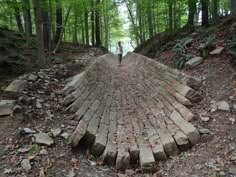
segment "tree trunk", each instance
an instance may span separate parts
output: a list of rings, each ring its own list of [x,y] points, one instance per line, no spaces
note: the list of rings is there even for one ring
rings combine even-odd
[[[96,5],[95,18],[96,32],[96,46],[100,47],[102,46],[101,42],[100,33],[100,15],[99,8],[98,8],[100,4],[100,0],[96,0]]]
[[[187,26],[191,28],[195,27],[194,26],[194,16],[196,12],[196,0],[188,0],[188,6],[189,10],[188,19]]]
[[[52,0],[49,0],[49,49],[51,52],[52,48],[52,35],[53,25],[52,27],[53,22],[52,13],[53,13],[52,10]]]
[[[57,53],[57,52],[59,49],[62,39],[66,24],[68,20],[69,15],[72,7],[70,6],[68,10],[67,11],[66,15],[65,16],[64,24],[61,28],[61,32],[59,36],[58,42],[55,49],[53,51],[54,54]]]
[[[84,23],[85,27],[85,37],[86,45],[89,45],[89,32],[88,19],[88,13],[86,8],[86,11],[84,13],[84,21],[85,25]]]
[[[50,30],[49,25],[49,19],[48,8],[48,4],[47,0],[41,0],[41,1],[43,5],[41,9],[42,9],[42,16],[43,30],[44,40],[44,44],[45,50],[46,48],[49,52],[50,48],[49,47],[50,36],[49,32],[50,34],[49,28]]]
[[[57,44],[59,40],[62,28],[62,5],[61,0],[56,0],[56,5],[57,3],[56,8],[56,29],[55,40],[55,44]]]
[[[77,32],[78,18],[78,5],[76,5],[74,13],[74,19],[75,17],[74,21],[75,19],[74,24],[74,28],[73,39],[73,43],[76,44],[78,43]]]
[[[230,10],[232,15],[235,15],[236,13],[236,0],[231,0],[230,5]]]
[[[173,28],[173,7],[172,0],[168,0],[168,6],[169,20],[169,30],[172,30]]]
[[[30,42],[32,34],[32,23],[31,19],[30,6],[29,0],[24,0],[22,1],[23,5],[23,9],[24,21],[25,31],[26,41],[26,45],[28,46]]]
[[[154,21],[152,17],[152,10],[151,9],[147,9],[148,21],[149,36],[149,38],[153,37],[153,21]],[[153,5],[152,0],[150,0],[148,1],[151,7],[153,8],[154,3]]]
[[[212,0],[212,11],[213,19],[216,20],[218,19],[218,6],[219,0]]]
[[[43,34],[41,18],[40,4],[40,0],[33,0],[34,11],[35,15],[35,22],[36,30],[37,42],[37,46],[38,52],[37,52],[39,67],[45,67],[46,63],[45,55],[44,50]]]
[[[208,19],[209,13],[208,15],[209,11],[208,13],[209,0],[201,0],[202,10],[202,26],[207,27],[209,23],[208,24]]]
[[[108,4],[107,0],[105,2],[105,8],[104,12],[105,10],[104,16],[104,20],[105,34],[105,46],[108,50],[109,44],[109,19],[108,12],[109,8],[108,10]]]
[[[96,45],[95,44],[95,30],[94,15],[94,0],[91,0],[91,32],[92,42],[92,46]]]
[[[18,7],[16,7],[14,8],[15,12],[15,16],[18,28],[19,32],[23,33],[24,31],[21,18],[20,11]]]

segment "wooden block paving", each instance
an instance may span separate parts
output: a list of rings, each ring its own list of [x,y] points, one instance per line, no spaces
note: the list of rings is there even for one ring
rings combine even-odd
[[[178,71],[139,54],[129,53],[124,57],[122,66],[118,66],[118,60],[116,56],[112,54],[107,54],[97,59],[86,71],[74,77],[72,81],[60,92],[65,96],[63,104],[70,113],[74,115],[74,120],[78,121],[78,125],[72,136],[72,146],[76,147],[80,144],[85,145],[89,148],[89,152],[94,155],[99,156],[105,164],[116,166],[117,169],[124,170],[130,166],[128,165],[139,163],[143,172],[151,172],[155,171],[155,162],[165,160],[170,156],[174,156],[196,144],[200,141],[200,136],[198,131],[189,121],[195,116],[188,107],[191,107],[193,102],[197,102],[202,98],[196,90],[200,87],[201,82]]]

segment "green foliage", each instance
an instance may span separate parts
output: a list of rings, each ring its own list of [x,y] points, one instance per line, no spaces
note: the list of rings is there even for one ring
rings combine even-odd
[[[236,35],[234,35],[232,39],[233,40],[228,40],[227,43],[229,47],[229,54],[234,58],[232,59],[236,60]]]
[[[175,56],[174,58],[176,67],[179,69],[181,69],[185,66],[186,62],[190,60],[191,56],[191,55],[188,54],[185,48],[186,45],[190,43],[189,42],[193,39],[189,38],[184,38],[180,40],[175,41],[178,43],[173,47],[172,51],[173,50],[175,52]]]
[[[204,37],[201,41],[201,44],[198,49],[200,50],[200,55],[204,58],[205,58],[209,55],[210,49],[211,51],[213,47],[214,49],[215,45],[216,35],[214,34],[210,34],[210,35],[205,38]]]
[[[39,149],[39,145],[37,144],[33,144],[31,145],[30,154],[32,154],[33,155],[38,153]]]

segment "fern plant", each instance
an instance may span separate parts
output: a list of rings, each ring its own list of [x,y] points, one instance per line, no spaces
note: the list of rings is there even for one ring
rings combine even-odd
[[[232,39],[233,40],[228,40],[227,43],[229,47],[229,52],[228,53],[232,56],[235,61],[236,59],[236,35],[234,35]]]
[[[187,62],[188,61],[190,60],[191,56],[192,55],[187,54],[187,52],[185,48],[185,46],[191,42],[191,39],[189,38],[184,38],[180,40],[177,40],[177,44],[174,46],[172,50],[176,53],[175,57],[174,58],[176,67],[179,69],[182,69],[185,65]]]

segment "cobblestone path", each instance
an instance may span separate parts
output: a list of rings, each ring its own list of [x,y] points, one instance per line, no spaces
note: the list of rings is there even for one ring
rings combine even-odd
[[[155,161],[164,160],[179,153],[181,151],[186,150],[200,141],[200,136],[198,131],[189,121],[195,116],[188,108],[192,106],[192,103],[201,100],[201,97],[196,90],[198,89],[201,83],[197,80],[190,77],[180,72],[148,58],[134,53],[130,53],[123,58],[122,66],[118,66],[118,62],[116,56],[112,54],[107,54],[99,58],[84,72],[76,76],[62,91],[65,96],[63,104],[67,107],[67,111],[74,114],[74,119],[78,121],[78,125],[72,137],[72,145],[75,147],[82,144],[88,148],[91,154],[101,157],[106,164],[115,165],[117,169],[124,170],[131,164],[140,163],[143,172],[150,172],[155,171]]]

